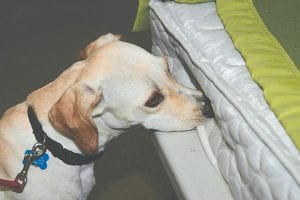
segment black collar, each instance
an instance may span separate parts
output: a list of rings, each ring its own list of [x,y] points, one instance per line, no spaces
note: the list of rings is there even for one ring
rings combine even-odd
[[[41,124],[38,119],[34,110],[32,106],[29,106],[27,111],[28,117],[36,139],[39,143],[41,143],[45,142],[46,147],[53,155],[53,156],[58,158],[68,165],[83,165],[91,163],[102,156],[103,155],[103,151],[93,155],[86,155],[75,153],[69,150],[64,148],[61,144],[55,141],[49,137],[47,135],[44,131]]]

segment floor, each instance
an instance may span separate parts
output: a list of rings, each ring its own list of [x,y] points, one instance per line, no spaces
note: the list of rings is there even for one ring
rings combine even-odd
[[[136,33],[131,32],[132,25],[134,20],[138,1],[110,0],[96,0],[84,1],[80,0],[64,1],[41,1],[29,0],[25,1],[11,0],[2,1],[0,9],[0,115],[8,108],[25,99],[27,94],[52,80],[61,72],[76,61],[76,57],[82,48],[100,35],[109,32],[122,34],[124,40],[137,44],[149,50],[151,49],[151,37],[148,31]],[[173,200],[177,199],[151,140],[151,132],[138,127],[116,139],[109,144],[104,155],[101,160],[97,161],[95,168],[96,173],[97,185],[90,195],[89,200],[103,199],[108,200]]]

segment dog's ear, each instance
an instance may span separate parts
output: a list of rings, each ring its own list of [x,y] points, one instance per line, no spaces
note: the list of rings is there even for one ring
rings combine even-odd
[[[96,49],[104,45],[114,41],[120,40],[121,36],[116,34],[109,33],[101,36],[96,40],[92,42],[88,45],[84,49],[80,51],[78,58],[83,60],[84,59],[85,59]]]
[[[98,147],[98,132],[96,127],[92,118],[92,112],[96,105],[100,102],[101,96],[100,92],[95,91],[89,87],[79,83],[76,83],[69,88],[65,92],[60,98],[52,107],[49,113],[49,119],[52,125],[60,132],[66,136],[72,139],[82,152],[89,155],[94,154]]]

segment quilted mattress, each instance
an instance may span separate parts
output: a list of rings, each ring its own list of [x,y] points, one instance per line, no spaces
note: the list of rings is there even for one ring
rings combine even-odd
[[[203,91],[210,100],[215,114],[217,130],[205,127],[198,127],[198,135],[201,141],[207,157],[211,164],[225,181],[235,199],[259,199],[266,200],[270,199],[287,200],[293,200],[300,199],[300,154],[273,113],[264,99],[261,89],[251,78],[242,57],[234,47],[232,42],[218,16],[213,2],[189,5],[190,4],[179,4],[172,1],[151,0],[150,5],[150,12],[153,47],[153,53],[170,57],[176,67],[185,71],[182,76],[178,72],[177,77],[182,83],[192,82]]]

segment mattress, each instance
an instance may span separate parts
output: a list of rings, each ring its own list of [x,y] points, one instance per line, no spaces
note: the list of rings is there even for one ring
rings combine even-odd
[[[183,70],[187,73],[177,73],[177,78],[184,84],[192,83],[202,90],[210,100],[215,114],[214,128],[203,126],[199,127],[197,133],[207,158],[210,164],[225,182],[235,199],[281,199],[300,199],[300,159],[299,152],[274,114],[269,107],[265,100],[261,88],[252,80],[243,58],[235,48],[216,12],[215,2],[211,2],[191,5],[185,4],[180,4],[170,1],[151,0],[150,5],[150,21],[152,33],[153,49],[154,54],[170,57],[175,68]],[[168,146],[167,138],[157,133],[156,138],[162,149]],[[179,162],[186,162],[186,160],[180,160]],[[205,184],[198,187],[205,187]],[[168,151],[165,156],[168,156]]]
[[[283,4],[276,0],[268,3],[257,0],[217,0],[216,3],[218,13],[227,31],[230,35],[236,47],[244,58],[253,80],[259,84],[263,91],[264,97],[275,114],[296,146],[300,151],[300,128],[299,124],[300,118],[300,65],[298,61],[300,46],[299,41],[300,23],[299,17],[297,13],[300,6],[299,1]],[[281,11],[283,10],[288,11],[288,13]]]

